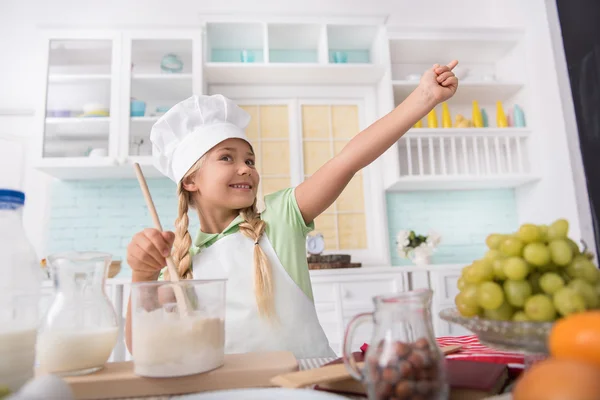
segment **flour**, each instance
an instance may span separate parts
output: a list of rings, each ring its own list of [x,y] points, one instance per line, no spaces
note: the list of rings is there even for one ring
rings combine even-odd
[[[212,370],[223,365],[224,361],[224,352],[225,332],[223,319],[217,318],[210,318],[198,316],[181,317],[176,313],[169,313],[162,309],[158,309],[151,312],[139,311],[133,315],[132,342],[135,374],[148,377],[171,377],[191,375]]]

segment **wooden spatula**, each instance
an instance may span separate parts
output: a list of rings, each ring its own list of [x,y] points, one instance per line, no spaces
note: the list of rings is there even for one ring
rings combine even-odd
[[[339,364],[328,365],[318,368],[279,375],[271,379],[271,383],[276,386],[287,388],[297,388],[339,381],[347,379],[351,379],[350,375],[343,363]],[[446,346],[441,348],[443,354],[446,355],[454,353],[460,350],[462,346],[458,345]],[[359,369],[363,369],[364,363],[357,363]]]
[[[141,189],[156,230],[163,231],[162,226],[160,221],[145,178],[140,166],[137,162],[133,166]],[[189,307],[189,301],[181,286],[177,285],[173,285],[173,288],[178,308],[181,314],[185,316],[188,316],[190,312]],[[174,282],[179,282],[179,276],[174,261],[170,255],[166,257],[167,266],[169,273],[169,279]]]

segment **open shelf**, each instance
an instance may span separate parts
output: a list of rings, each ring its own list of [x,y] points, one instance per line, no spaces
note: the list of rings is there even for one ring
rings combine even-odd
[[[209,63],[205,65],[205,75],[209,84],[235,84],[239,83],[248,84],[355,84],[374,84],[380,80],[384,72],[384,66],[368,64],[332,64],[328,65],[300,64],[264,64]]]
[[[492,28],[478,29],[465,28],[443,29],[394,29],[389,34],[389,44],[392,74],[392,80],[397,82],[400,90],[399,95],[412,86],[410,82],[416,81],[425,70],[431,68],[433,64],[445,64],[456,58],[460,64],[453,70],[459,79],[462,90],[456,94],[456,101],[468,101],[470,96],[485,96],[489,92],[500,97],[509,97],[522,86],[522,82],[526,81],[526,69],[522,63],[525,53],[521,31],[512,29],[496,29]]]
[[[74,117],[70,118],[46,118],[46,122],[45,137],[60,137],[65,139],[72,138],[85,138],[103,136],[108,136],[109,132],[110,117],[97,117],[81,118]]]
[[[491,28],[479,29],[440,29],[436,31],[429,29],[412,27],[408,29],[394,29],[390,31],[390,46],[391,60],[393,64],[405,63],[409,60],[413,64],[431,64],[457,59],[464,63],[487,64],[496,63],[506,56],[518,45],[522,32],[510,29],[495,29]]]
[[[378,29],[378,27],[366,25],[365,26],[343,25],[327,25],[328,57],[330,63],[344,62],[345,57],[347,63],[371,63],[374,59],[374,50]]]
[[[487,127],[489,128],[412,128],[402,137],[404,138],[408,137],[412,138],[423,137],[445,137],[454,138],[462,136],[483,136],[488,135],[496,137],[504,135],[512,137],[525,137],[529,136],[530,130],[526,128],[511,127],[503,128]]]
[[[514,188],[538,181],[539,177],[532,175],[522,174],[516,175],[506,175],[486,177],[482,176],[418,176],[402,177],[386,189],[389,191],[412,191],[435,190],[472,190],[483,189],[506,188]]]
[[[397,144],[399,167],[395,180],[388,186],[388,190],[472,189],[476,188],[515,187],[537,179],[533,173],[528,154],[528,133],[526,129],[467,128],[467,129],[447,128],[449,129],[413,129],[399,140]]]
[[[514,96],[524,87],[524,83],[512,82],[492,82],[460,81],[458,90],[449,102],[450,104],[455,103],[470,103],[475,99],[481,104],[495,104],[496,101],[506,101]],[[419,81],[392,81],[395,101],[397,105],[404,100],[418,85]]]
[[[241,63],[244,57],[251,57],[246,62],[253,63],[260,63],[264,62],[264,49],[265,45],[264,34],[264,24],[260,23],[207,23],[207,58],[209,62],[220,63]]]
[[[321,26],[314,24],[268,24],[269,63],[315,63],[319,62],[319,52],[321,33]]]
[[[193,48],[191,39],[133,39],[131,43],[131,53],[132,73],[135,75],[145,74],[162,73],[161,67],[161,63],[164,57],[168,55],[174,55],[178,60],[182,62],[182,69],[180,73],[189,74],[192,72],[192,56]],[[179,74],[178,71],[172,74]]]

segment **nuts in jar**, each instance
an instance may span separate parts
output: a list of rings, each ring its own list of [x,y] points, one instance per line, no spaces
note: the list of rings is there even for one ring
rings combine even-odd
[[[430,400],[440,398],[444,377],[442,371],[443,365],[440,361],[440,353],[423,337],[412,343],[383,341],[377,346],[377,350],[368,354],[365,363],[367,384],[370,389],[369,399],[386,400]]]

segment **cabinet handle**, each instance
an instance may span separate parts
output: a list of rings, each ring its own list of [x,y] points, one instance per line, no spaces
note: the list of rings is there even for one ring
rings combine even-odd
[[[343,297],[347,299],[351,298],[352,296],[351,292],[349,290],[345,289],[344,289],[343,293]]]

